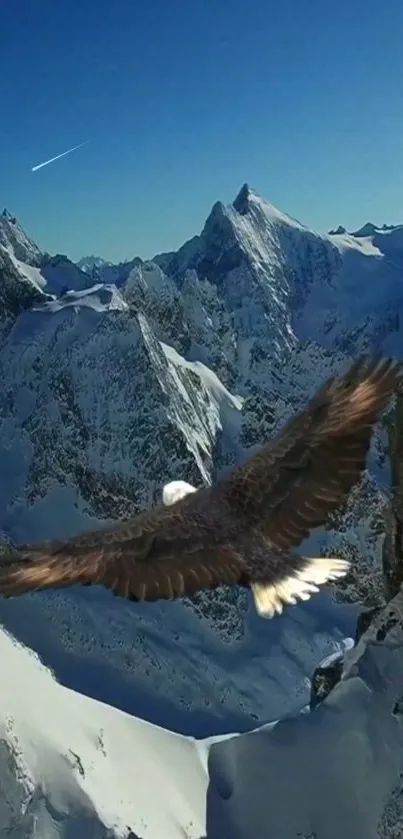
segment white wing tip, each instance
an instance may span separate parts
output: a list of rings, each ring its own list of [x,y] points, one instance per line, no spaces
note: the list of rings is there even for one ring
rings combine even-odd
[[[348,573],[350,563],[346,560],[330,557],[324,558],[305,558],[305,566],[274,584],[256,583],[250,584],[257,612],[262,617],[268,619],[282,613],[285,605],[296,605],[299,600],[306,601],[315,593],[319,592],[319,586],[342,577]]]
[[[196,488],[184,481],[180,480],[176,480],[166,484],[163,488],[162,495],[163,505],[170,506],[178,501],[190,493],[196,492]]]

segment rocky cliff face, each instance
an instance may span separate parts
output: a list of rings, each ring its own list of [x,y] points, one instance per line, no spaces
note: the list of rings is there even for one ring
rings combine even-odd
[[[0,334],[5,332],[12,326],[19,314],[29,309],[36,303],[42,300],[42,293],[26,277],[22,277],[6,250],[0,248]]]

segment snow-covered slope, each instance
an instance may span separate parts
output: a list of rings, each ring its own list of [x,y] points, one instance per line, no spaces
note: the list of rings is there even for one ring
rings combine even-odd
[[[392,839],[401,836],[402,822],[396,807],[401,791],[403,732],[402,718],[389,692],[391,673],[395,674],[395,687],[400,671],[403,648],[399,646],[388,650],[380,646],[371,646],[357,674],[338,684],[325,701],[312,712],[281,721],[273,728],[216,743],[211,748],[209,764],[210,778],[207,811],[207,835],[208,839],[322,839]]]
[[[93,284],[88,275],[64,255],[58,254],[51,256],[44,254],[42,258],[40,267],[41,275],[44,278],[46,291],[51,294],[58,295],[63,293],[68,290],[74,290],[79,291],[88,288]]]
[[[223,839],[291,839],[315,837],[319,839],[389,839],[400,836],[396,803],[402,767],[403,726],[392,695],[399,670],[392,658],[402,657],[401,648],[370,648],[357,673],[338,685],[314,712],[294,715],[283,721],[271,723],[248,734],[195,740],[169,731],[119,711],[60,685],[35,655],[0,630],[0,656],[13,678],[3,679],[0,700],[0,834],[15,839],[129,839]],[[384,807],[389,804],[386,819],[381,823]]]
[[[20,839],[35,837],[42,839],[108,839],[114,837],[146,839],[199,839],[205,831],[205,806],[208,781],[206,771],[194,741],[144,722],[61,686],[33,654],[13,641],[5,632],[0,632],[0,655],[14,677],[4,681],[0,698],[0,835]]]
[[[277,210],[245,185],[231,206],[215,205],[201,233],[175,253],[156,256],[155,260],[96,266],[97,282],[61,257],[43,257],[26,244],[22,253],[11,239],[12,219],[0,220],[8,236],[0,244],[0,322],[4,322],[0,347],[0,530],[5,542],[67,536],[107,520],[126,517],[159,498],[163,484],[178,477],[196,485],[211,481],[279,430],[292,411],[302,407],[319,383],[365,347],[379,347],[402,356],[400,259],[399,228],[373,231],[368,238],[345,234],[319,235]],[[327,593],[269,623],[258,621],[245,592],[224,589],[176,604],[129,604],[102,590],[75,589],[0,602],[0,622],[10,634],[35,651],[63,686],[181,734],[205,736],[234,731],[244,732],[303,706],[309,700],[309,677],[322,657],[332,652],[344,636],[353,632],[357,607],[339,605]],[[349,503],[312,539],[308,548],[354,555],[358,572],[348,583],[343,596],[374,602],[378,598],[382,517],[388,486],[385,434],[379,430],[369,460],[369,472]]]
[[[120,837],[144,839],[199,839],[206,834],[206,811],[209,780],[207,765],[209,748],[218,738],[199,741],[176,734],[105,705],[60,685],[34,654],[16,642],[5,631],[0,631],[0,656],[13,678],[3,679],[0,700],[0,834],[15,839],[28,839],[39,836],[43,839],[110,839]],[[242,833],[242,839],[248,839],[252,834]],[[251,792],[247,781],[244,790]],[[217,772],[215,763],[214,784]]]

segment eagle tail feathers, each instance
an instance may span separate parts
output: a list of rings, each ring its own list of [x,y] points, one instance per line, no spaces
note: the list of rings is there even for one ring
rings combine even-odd
[[[345,576],[348,572],[350,564],[347,560],[332,557],[320,558],[301,558],[302,567],[292,570],[289,575],[275,582],[266,583],[261,581],[250,584],[257,612],[261,617],[269,619],[283,612],[284,606],[297,604],[298,600],[303,601],[310,599],[311,595],[318,592],[320,586]]]

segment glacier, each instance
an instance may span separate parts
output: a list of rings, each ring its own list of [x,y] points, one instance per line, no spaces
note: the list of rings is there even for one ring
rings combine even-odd
[[[0,215],[0,530],[3,543],[62,537],[134,513],[157,500],[168,480],[182,479],[196,486],[213,481],[278,431],[290,414],[302,407],[317,385],[359,353],[372,348],[402,356],[402,227],[320,235],[270,205],[246,184],[229,207],[217,202],[200,233],[176,252],[114,265],[90,256],[76,266],[66,256],[43,254],[14,218]],[[270,827],[276,839],[297,836],[286,796],[298,797],[286,747],[291,737],[296,768],[306,762],[309,737],[326,737],[323,749],[335,749],[330,708],[323,702],[316,714],[300,714],[309,701],[312,674],[322,659],[342,649],[354,630],[362,604],[382,605],[381,572],[382,524],[389,483],[385,428],[378,427],[365,476],[348,503],[302,550],[353,556],[356,566],[349,581],[268,623],[257,620],[247,592],[225,589],[173,604],[128,604],[101,590],[82,589],[38,594],[0,603],[0,643],[8,671],[0,702],[0,790],[8,790],[0,810],[0,832],[19,839],[34,836],[128,836],[161,839],[160,811],[166,838],[223,839],[264,839]],[[356,683],[339,691],[340,718],[394,732],[388,709],[372,701],[372,688]],[[301,788],[295,813],[301,836],[330,839],[310,786],[326,774],[322,763]],[[396,760],[392,742],[385,766],[385,788],[355,836],[375,837],[382,808],[394,785]],[[329,776],[326,800],[334,829],[347,836],[346,815],[352,807],[347,780],[342,796]],[[107,759],[97,745],[99,728],[106,732]],[[357,773],[368,765],[365,741]],[[170,761],[177,768],[175,780],[167,781]],[[147,791],[159,802],[147,810]],[[262,780],[271,775],[272,799]],[[272,728],[271,723],[286,715],[292,718]],[[139,781],[147,755],[146,779]],[[253,765],[255,793],[249,784]]]

